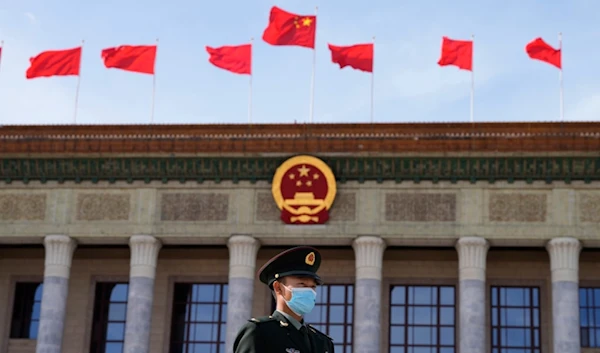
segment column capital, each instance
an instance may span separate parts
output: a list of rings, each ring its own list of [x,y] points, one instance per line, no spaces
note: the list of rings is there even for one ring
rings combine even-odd
[[[581,242],[577,239],[569,237],[559,237],[551,240],[545,245],[550,257],[552,276],[552,282],[566,281],[567,282],[579,282],[579,275],[578,271],[579,267],[579,255],[582,248]]]
[[[260,242],[255,238],[249,235],[236,234],[231,236],[228,240],[227,245],[229,252],[229,278],[247,278],[254,279],[254,271],[256,263],[256,259],[257,253],[260,247]]]
[[[131,256],[130,257],[130,277],[145,277],[154,279],[155,276],[158,254],[162,246],[161,241],[153,236],[147,235],[134,235],[130,237],[129,242]]]
[[[489,242],[485,239],[481,237],[469,236],[471,237],[462,237],[457,240],[455,247],[459,256],[459,280],[478,280],[485,281],[486,275],[486,268],[487,252],[489,248]]]
[[[58,277],[69,278],[73,254],[78,243],[72,238],[66,235],[48,235],[44,237],[45,259],[44,277]]]
[[[381,237],[364,235],[355,238],[352,244],[355,253],[356,273],[356,279],[372,279],[381,280],[382,276],[382,267],[383,255],[386,247],[386,243]]]

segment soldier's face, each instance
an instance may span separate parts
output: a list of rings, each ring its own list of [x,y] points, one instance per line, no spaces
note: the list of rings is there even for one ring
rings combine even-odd
[[[284,287],[293,288],[311,288],[316,290],[317,286],[316,282],[313,278],[309,277],[286,276],[282,279],[282,283],[275,282],[274,289],[287,300],[291,300],[292,295],[291,291]]]

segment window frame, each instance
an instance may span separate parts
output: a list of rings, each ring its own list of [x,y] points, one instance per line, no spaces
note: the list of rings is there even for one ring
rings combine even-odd
[[[350,323],[347,321],[341,324],[332,324],[335,326],[343,326],[344,337],[344,341],[341,343],[334,341],[334,346],[342,345],[341,353],[346,351],[347,347],[352,349],[354,341],[354,326],[355,328],[354,319],[355,308],[356,288],[356,284],[352,282],[337,283],[325,283],[319,287],[330,286],[345,286],[345,291],[346,301],[342,304],[332,304],[335,306],[344,306],[344,316],[345,320],[348,320],[348,307],[352,307],[352,317]],[[329,288],[327,294],[327,303],[320,305],[328,310],[332,305],[330,301],[331,295],[331,290]],[[325,325],[326,327],[331,326],[329,313],[327,313],[325,323],[320,323],[308,322],[308,324],[315,325]],[[352,302],[350,305],[347,301],[349,286],[352,286]],[[348,333],[347,331],[348,327],[351,327],[351,337],[348,337]],[[324,330],[323,333],[328,334],[328,330]],[[348,338],[350,338],[350,342],[347,343]]]
[[[386,286],[386,301],[388,308],[386,311],[387,333],[385,342],[385,352],[391,352],[392,347],[391,342],[392,335],[391,330],[392,325],[391,321],[392,313],[392,307],[405,307],[405,319],[408,315],[408,308],[415,305],[409,305],[408,300],[408,296],[405,297],[406,302],[404,305],[400,304],[392,304],[392,292],[395,287],[407,287],[406,290],[410,287],[436,287],[439,295],[441,287],[452,287],[454,290],[454,340],[454,347],[455,353],[458,352],[459,344],[458,340],[460,327],[459,322],[459,285],[454,281],[429,281],[410,281],[406,282],[389,282]],[[440,326],[439,319],[441,305],[438,295],[437,304],[431,306],[436,308],[438,320],[436,324],[427,326],[437,328],[437,343],[433,346],[439,351],[442,347],[440,343],[439,335],[441,327],[447,327],[448,325]],[[405,334],[405,341],[404,348],[410,348]],[[407,320],[404,322],[405,330],[408,330],[409,325]],[[447,307],[450,305],[445,305],[443,307]]]
[[[13,325],[13,319],[15,307],[17,303],[16,296],[17,285],[20,283],[38,283],[38,285],[44,285],[44,278],[40,276],[16,276],[11,278],[10,282],[9,301],[10,305],[7,311],[7,324],[5,328],[5,336],[6,338],[4,347],[5,351],[8,349],[8,340],[37,340],[34,338],[12,338],[11,336]],[[41,315],[41,302],[43,299],[43,289],[42,291],[42,298],[40,301],[40,317]]]
[[[516,279],[501,279],[488,277],[486,280],[486,292],[485,296],[486,314],[486,328],[486,352],[489,353],[492,351],[492,345],[491,328],[492,324],[491,311],[491,288],[495,286],[512,287],[538,287],[540,292],[540,332],[547,332],[552,329],[551,317],[548,323],[545,315],[551,315],[551,311],[549,307],[551,288],[549,289],[550,280],[536,278]],[[549,350],[552,343],[549,339],[551,335],[540,335],[540,352],[545,352]]]
[[[582,310],[580,297],[579,294],[580,290],[587,289],[600,290],[600,283],[591,281],[580,281],[578,288],[578,300],[579,298],[578,305],[580,315]],[[580,349],[600,349],[600,339],[596,341],[597,346],[594,347],[590,346],[584,346],[581,337],[583,326],[581,326],[581,315],[579,321],[580,327]],[[600,310],[600,301],[595,304],[594,302],[595,306],[586,305],[586,310]],[[587,325],[587,329],[592,328],[593,330],[600,329],[600,323],[596,323],[596,325],[592,326]]]
[[[114,284],[116,285],[121,284],[127,284],[127,294],[125,303],[126,307],[125,315],[127,315],[127,311],[129,295],[129,279],[125,280],[116,280],[113,278],[109,279],[95,279],[90,287],[91,294],[90,301],[91,310],[90,315],[90,319],[89,324],[87,329],[89,336],[88,342],[88,346],[90,353],[92,350],[92,344],[94,336],[94,330],[96,321],[94,316],[95,312],[96,302],[98,298],[95,295],[98,289],[99,284],[107,285]],[[108,320],[108,312],[106,318],[102,322],[103,325],[102,330],[108,330],[108,325],[111,321]],[[125,320],[123,331],[123,345],[124,343],[126,326],[126,322]],[[109,297],[109,300],[104,303],[110,306],[111,302]],[[103,338],[104,343],[108,343],[106,337]],[[119,301],[115,303],[123,304],[123,302]],[[106,331],[103,335],[106,336]]]
[[[228,277],[216,276],[169,276],[168,281],[168,290],[166,298],[167,304],[165,312],[167,318],[167,329],[164,330],[163,352],[170,352],[172,332],[172,322],[174,307],[175,284],[183,283],[188,284],[220,285],[225,285],[229,286]],[[228,295],[227,297],[223,297],[221,304],[228,304]],[[227,317],[224,317],[221,324],[227,325]],[[227,331],[224,331],[222,337],[226,340]],[[228,289],[228,294],[229,296],[229,287]]]
[[[458,322],[459,316],[460,305],[458,293],[459,288],[458,279],[450,277],[417,277],[413,278],[391,277],[382,277],[382,283],[381,302],[382,307],[385,305],[390,306],[391,300],[391,286],[398,286],[428,285],[435,286],[455,286],[455,292],[455,345],[457,348],[459,343],[458,340],[460,327]],[[391,316],[391,307],[387,310],[381,310],[381,322],[382,322],[380,339],[382,352],[390,352]]]

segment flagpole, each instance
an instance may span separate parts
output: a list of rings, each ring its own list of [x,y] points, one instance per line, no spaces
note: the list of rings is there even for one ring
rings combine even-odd
[[[80,58],[79,68],[79,72],[77,82],[75,98],[74,115],[74,123],[76,126],[77,122],[77,118],[78,106],[79,95],[81,80],[81,62],[82,60]],[[81,57],[83,53],[84,41],[84,40],[82,40],[81,45]]]
[[[154,120],[155,107],[155,103],[156,83],[156,69],[155,67],[153,75],[152,90],[152,99],[151,118],[151,124],[153,124]],[[156,42],[156,53],[158,50],[158,44],[159,40],[157,37]],[[155,60],[156,62],[156,57]]]
[[[372,39],[373,41],[373,65],[371,73],[371,115],[371,124],[375,123],[374,122],[374,72],[375,64],[374,66],[375,60],[375,37],[374,35]]]
[[[563,79],[562,58],[563,55],[562,50],[562,33],[559,32],[558,38],[559,40],[559,47],[561,58],[561,66],[559,72],[560,97],[560,117],[561,121],[564,120],[564,92]]]
[[[249,91],[248,110],[248,124],[252,124],[252,60],[253,62],[252,51],[253,38],[254,37],[250,38],[251,52],[250,72],[249,79]]]
[[[474,121],[474,85],[475,87],[474,79],[474,75],[473,60],[474,56],[472,52],[471,74],[471,89],[470,110],[470,120],[472,124]],[[472,34],[472,35],[473,49],[474,51],[474,34]]]
[[[315,82],[316,60],[316,25],[315,27],[315,45],[313,49],[313,65],[312,69],[311,90],[310,104],[309,119],[310,123],[314,122],[313,121],[314,111],[314,100]],[[317,16],[318,11],[318,7],[315,7],[315,16]]]

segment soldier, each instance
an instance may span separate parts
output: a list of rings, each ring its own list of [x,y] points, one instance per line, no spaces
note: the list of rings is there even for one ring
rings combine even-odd
[[[241,328],[234,343],[233,353],[334,353],[334,346],[330,337],[320,332],[304,322],[303,316],[312,310],[316,302],[316,286],[322,284],[322,279],[315,273],[319,268],[321,261],[320,253],[312,247],[302,246],[289,249],[279,254],[267,262],[259,271],[259,279],[271,289],[276,301],[276,310],[271,316],[253,318]]]

